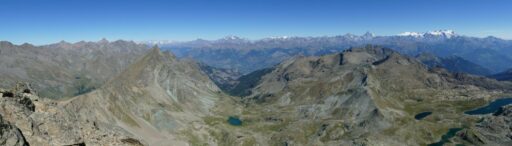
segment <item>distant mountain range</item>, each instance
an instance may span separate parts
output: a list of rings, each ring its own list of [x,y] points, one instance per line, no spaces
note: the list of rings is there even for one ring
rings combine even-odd
[[[440,37],[451,38],[458,35],[452,30],[440,30],[436,31],[432,31],[423,33],[417,32],[404,32],[397,35],[399,36],[415,37],[418,38],[435,37]]]
[[[505,70],[511,68],[512,57],[512,42],[494,37],[480,38],[461,36],[449,30],[420,33],[409,32],[394,36],[376,36],[371,33],[360,35],[347,34],[342,36],[326,37],[273,37],[254,41],[234,36],[212,41],[204,40],[198,40],[187,42],[171,42],[159,41],[158,44],[162,45],[162,50],[170,50],[180,58],[191,58],[201,63],[200,67],[222,90],[234,92],[238,95],[249,94],[236,85],[250,86],[254,85],[252,77],[238,78],[243,75],[247,75],[253,71],[272,67],[290,58],[304,56],[316,56],[339,52],[355,46],[364,46],[368,44],[377,44],[381,46],[389,46],[402,54],[417,57],[424,63],[431,67],[442,67],[451,72],[463,72],[482,76],[496,74],[490,77],[500,80],[507,80]],[[48,45],[36,46],[29,44],[15,45],[6,41],[0,41],[0,70],[2,82],[0,87],[8,87],[18,81],[32,83],[42,96],[56,98],[76,96],[92,91],[100,87],[110,79],[121,72],[138,57],[149,51],[147,44],[142,44],[131,41],[113,41],[101,40],[96,42],[79,42],[75,43],[61,42]]]
[[[205,40],[201,39],[185,42],[160,43],[163,50],[170,50],[175,53],[178,57],[188,57],[193,58],[208,65],[221,68],[236,69],[246,74],[259,69],[270,67],[288,58],[299,55],[310,56],[317,56],[341,51],[353,47],[360,47],[369,44],[379,45],[391,48],[405,55],[416,56],[425,52],[441,57],[456,56],[484,67],[492,73],[496,73],[501,72],[512,67],[512,41],[498,38],[490,36],[483,38],[472,37],[459,35],[451,30],[442,30],[422,33],[414,32],[407,32],[392,36],[377,36],[371,33],[360,35],[349,34],[337,36],[313,37],[273,37],[253,41],[239,37],[231,36],[216,40]]]
[[[491,71],[488,69],[480,65],[471,62],[464,59],[460,57],[456,56],[438,57],[433,54],[429,53],[422,53],[415,57],[417,59],[426,65],[430,68],[441,67],[446,69],[451,72],[455,73],[459,72],[460,73],[466,73],[483,76],[490,75]]]
[[[488,76],[491,78],[493,78],[500,81],[512,81],[512,69],[511,69],[492,75]]]

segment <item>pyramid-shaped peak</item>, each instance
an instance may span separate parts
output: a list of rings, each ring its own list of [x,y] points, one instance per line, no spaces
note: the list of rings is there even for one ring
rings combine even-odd
[[[161,66],[161,65],[173,63],[176,59],[174,57],[166,54],[167,53],[162,53],[159,47],[155,45],[155,46],[150,49],[149,49],[147,53],[132,64],[121,74],[115,79],[113,79],[118,81],[112,83],[123,82],[123,84],[128,81],[133,81],[148,80],[148,76],[144,76],[148,71],[152,71],[156,70],[157,66]]]
[[[62,40],[58,43],[61,44],[70,44],[70,43],[64,40]]]
[[[160,49],[157,45],[154,45],[146,55],[145,58],[152,58],[156,59],[162,57],[163,57],[163,55]]]
[[[98,43],[102,43],[105,44],[110,42],[106,39],[106,38],[102,38],[99,42],[98,40]]]
[[[155,46],[151,47],[150,51],[146,54],[144,58],[151,60],[168,61],[176,60],[176,56],[171,52],[170,51],[166,51],[162,52],[162,51],[158,45],[153,45]]]
[[[364,34],[363,33],[363,37],[367,38],[371,38],[375,37],[375,34],[368,31]]]
[[[154,45],[151,49],[152,52],[160,52],[160,49],[158,45]]]

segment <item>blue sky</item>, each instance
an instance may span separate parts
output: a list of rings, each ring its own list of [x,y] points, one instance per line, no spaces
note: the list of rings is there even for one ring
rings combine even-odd
[[[207,1],[187,0],[152,1],[144,0],[122,0],[117,1],[95,0],[0,0],[0,40],[7,40],[18,44],[26,42],[37,44],[45,44],[57,42],[63,40],[74,42],[82,40],[95,41],[104,38],[111,40],[121,39],[138,41],[147,40],[177,40],[182,41],[200,38],[207,39],[215,39],[230,35],[235,35],[251,39],[257,39],[272,36],[329,36],[349,33],[362,34],[367,31],[380,35],[391,35],[406,31],[415,31],[422,32],[441,29],[453,29],[459,34],[482,37],[491,35],[512,40],[512,1],[508,0],[347,0],[251,0],[211,0]]]

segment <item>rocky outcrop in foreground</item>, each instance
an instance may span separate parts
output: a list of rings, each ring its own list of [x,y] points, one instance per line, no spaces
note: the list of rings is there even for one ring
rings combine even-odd
[[[8,90],[4,89],[0,89],[0,132],[0,145],[17,145],[21,146],[28,145],[36,145],[40,146],[53,145],[143,145],[143,143],[133,137],[115,126],[88,120],[77,119],[73,112],[63,108],[60,102],[38,97],[30,87],[26,84],[18,84],[12,89]]]
[[[24,146],[28,145],[20,130],[14,125],[2,119],[4,118],[0,117],[0,132],[1,130],[0,137],[0,143],[1,145],[20,146]]]
[[[459,137],[455,139],[461,141],[462,141],[469,145],[512,145],[512,106],[505,106],[493,114],[484,116],[481,120],[472,127],[465,129],[458,133]]]

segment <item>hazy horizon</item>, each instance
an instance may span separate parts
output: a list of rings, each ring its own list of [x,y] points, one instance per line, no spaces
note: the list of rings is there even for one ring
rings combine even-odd
[[[62,0],[46,1],[32,1],[5,1],[0,7],[0,17],[7,18],[0,25],[0,39],[12,42],[16,44],[29,43],[38,45],[55,43],[63,40],[71,42],[98,40],[105,38],[109,40],[116,40],[120,39],[137,41],[160,40],[187,41],[198,39],[212,40],[231,35],[244,37],[253,40],[275,36],[329,36],[342,35],[347,33],[356,34],[362,34],[368,31],[383,36],[393,35],[408,31],[421,32],[444,29],[455,30],[458,34],[477,37],[493,36],[505,39],[512,39],[512,11],[508,6],[512,5],[511,1],[497,0],[482,2],[477,0],[429,1],[405,1],[401,0],[385,1],[364,0],[360,1],[289,1],[285,0],[239,1],[230,0],[224,1],[142,1],[86,1],[82,0],[66,1]]]
[[[174,43],[187,42],[201,39],[202,40],[214,41],[217,40],[233,36],[238,37],[242,39],[246,39],[250,41],[256,41],[268,38],[279,37],[328,37],[341,36],[350,34],[360,36],[365,34],[366,33],[373,33],[376,37],[377,36],[397,36],[402,32],[394,34],[386,35],[374,34],[373,32],[367,32],[359,34],[351,33],[346,33],[334,35],[330,35],[310,36],[288,35],[286,36],[269,36],[258,38],[251,38],[243,36],[233,35],[226,35],[221,37],[215,38],[205,39],[207,38],[198,38],[187,40],[178,40],[164,39],[142,40],[134,40],[119,38],[113,38],[101,37],[96,39],[88,40],[77,40],[73,41],[69,40],[60,40],[58,41],[39,44],[30,42],[17,42],[9,40],[0,40],[1,41],[7,41],[12,43],[16,45],[21,45],[26,43],[38,46],[43,45],[48,45],[63,42],[72,43],[76,43],[84,41],[87,42],[98,42],[105,39],[106,40],[110,42],[121,40],[126,41],[133,41],[137,43],[161,42],[166,41],[169,43]],[[512,40],[511,38],[504,38],[496,36],[491,35],[481,36],[472,36],[458,33],[456,30],[455,32],[458,36],[473,37],[479,38],[492,37],[496,37],[500,39],[507,40]],[[406,31],[409,32],[417,32],[421,33],[430,32],[428,31]],[[446,29],[438,29],[441,30],[448,30]],[[434,31],[438,31],[436,30],[431,30]]]

